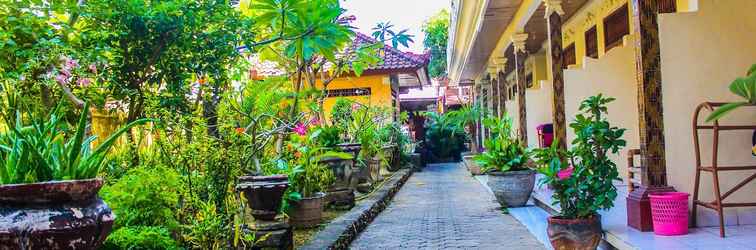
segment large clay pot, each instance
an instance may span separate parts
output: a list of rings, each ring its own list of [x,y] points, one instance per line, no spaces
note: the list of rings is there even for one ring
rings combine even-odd
[[[280,209],[284,193],[288,187],[288,177],[285,175],[275,175],[271,176],[245,176],[239,177],[239,183],[235,189],[242,192],[247,201],[247,204],[251,210],[252,215],[255,219],[269,221],[274,220]]]
[[[520,207],[526,204],[534,187],[535,181],[535,170],[521,170],[519,171],[511,171],[503,172],[497,171],[489,172],[487,185],[491,188],[498,202],[505,207]]]
[[[600,218],[599,216],[593,216],[587,219],[567,219],[556,216],[548,217],[548,226],[547,231],[551,244],[555,250],[593,250],[597,248],[602,238],[602,232]]]
[[[303,198],[298,201],[290,201],[290,209],[288,214],[289,216],[291,225],[297,228],[311,228],[317,226],[322,222],[323,202],[325,195],[324,193],[317,193],[312,197]]]
[[[103,184],[102,179],[85,179],[87,180],[57,181],[23,184],[0,185],[0,249],[97,249],[107,237],[111,231],[115,217],[110,208],[97,195]]]
[[[465,165],[469,172],[473,175],[483,175],[482,170],[480,166],[475,162],[473,158],[476,155],[469,154],[471,155],[464,155],[463,157],[463,161]]]

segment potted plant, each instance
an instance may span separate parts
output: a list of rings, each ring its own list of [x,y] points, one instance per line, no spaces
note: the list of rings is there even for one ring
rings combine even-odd
[[[78,121],[74,127],[68,126],[64,120],[60,105],[52,111],[47,119],[39,119],[31,113],[22,116],[9,90],[7,102],[15,114],[4,113],[6,132],[0,132],[0,222],[0,245],[14,249],[55,249],[59,248],[92,249],[98,248],[110,233],[115,217],[110,208],[98,197],[98,193],[103,184],[103,180],[97,176],[105,161],[110,149],[122,134],[133,127],[151,121],[146,119],[134,121],[122,127],[95,147],[91,145],[95,136],[86,136],[89,106],[85,103]]]
[[[485,126],[491,130],[492,134],[491,138],[484,141],[486,151],[474,157],[475,161],[488,176],[488,185],[494,193],[497,200],[503,207],[517,207],[524,206],[527,202],[534,187],[535,181],[535,171],[528,168],[530,154],[521,141],[517,137],[513,135],[511,118],[505,115],[503,118],[492,117],[486,118],[483,122]]]
[[[550,186],[554,190],[553,199],[561,208],[558,215],[549,217],[548,222],[548,233],[552,246],[556,249],[595,249],[600,242],[602,233],[600,217],[597,211],[611,208],[618,192],[612,182],[619,179],[616,165],[607,155],[611,153],[617,153],[627,143],[622,139],[625,129],[612,127],[606,117],[607,109],[606,105],[615,99],[597,95],[584,100],[580,106],[581,114],[576,115],[576,120],[569,125],[576,132],[576,137],[572,142],[572,148],[568,150],[558,148],[558,143],[553,143],[550,148],[536,150],[537,163],[541,166],[538,171],[544,175],[542,183]]]
[[[360,170],[354,166],[354,158],[351,152],[348,152],[349,155],[342,155],[342,157],[330,156],[322,158],[319,162],[329,167],[335,177],[335,181],[328,189],[327,196],[328,204],[336,207],[345,208],[350,208],[354,206],[355,199],[353,187],[357,184],[356,174]],[[320,133],[317,137],[317,144],[328,150],[339,152],[343,149],[339,146],[340,138],[342,131],[338,126],[321,126],[316,129],[316,133]]]
[[[308,228],[316,226],[321,223],[324,204],[325,192],[334,183],[334,177],[333,173],[328,166],[322,163],[322,159],[334,157],[345,159],[351,158],[351,155],[347,153],[330,151],[328,149],[317,144],[317,138],[320,133],[319,129],[312,133],[307,134],[306,130],[294,129],[298,133],[294,135],[288,143],[293,152],[289,152],[288,159],[279,161],[282,166],[282,170],[287,174],[291,186],[287,192],[286,199],[288,204],[287,213],[289,215],[292,226],[299,228]]]

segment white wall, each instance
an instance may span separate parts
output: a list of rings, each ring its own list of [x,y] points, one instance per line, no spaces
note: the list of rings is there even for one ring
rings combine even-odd
[[[626,176],[627,170],[626,156],[629,149],[639,148],[637,97],[637,85],[635,77],[635,67],[634,50],[631,43],[626,42],[624,46],[619,46],[612,49],[600,59],[585,58],[581,67],[564,70],[565,88],[566,119],[568,124],[573,122],[581,102],[588,97],[599,94],[616,98],[616,100],[608,105],[608,119],[613,126],[627,129],[623,139],[627,140],[627,146],[617,154],[610,156],[617,165],[622,177]],[[568,145],[575,137],[575,133],[568,127],[567,135]]]
[[[756,6],[756,1],[748,0],[741,1],[727,0],[700,0],[698,12],[669,14],[661,15],[659,19],[660,31],[664,116],[668,182],[678,190],[692,194],[695,170],[695,164],[692,134],[692,115],[696,106],[705,101],[735,101],[740,99],[728,91],[727,87],[734,78],[744,75],[749,66],[756,63],[756,15],[752,14]],[[720,147],[719,151],[721,163],[744,165],[756,165],[756,159],[750,155],[751,132],[725,132],[720,138]],[[756,224],[756,208],[725,209],[727,224]],[[725,201],[736,202],[756,202],[756,182],[753,182],[734,194]],[[722,193],[728,190],[753,172],[729,172],[720,177]],[[756,109],[750,108],[731,115],[722,123],[756,123]],[[713,210],[699,208],[699,225],[718,225]],[[711,175],[703,172],[701,191],[705,200],[711,200],[713,191]],[[711,133],[702,134],[703,160],[704,164],[711,163]]]
[[[527,103],[526,107],[527,111],[527,119],[528,143],[529,147],[535,148],[539,147],[536,127],[541,124],[552,123],[552,94],[553,90],[551,81],[545,80],[540,82],[539,87],[535,88],[527,89],[526,94],[526,99]]]

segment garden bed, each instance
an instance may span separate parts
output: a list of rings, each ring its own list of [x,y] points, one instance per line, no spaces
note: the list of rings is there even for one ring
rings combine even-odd
[[[330,211],[326,212],[327,219],[332,219],[326,224],[314,229],[306,230],[295,230],[295,246],[299,249],[347,249],[352,240],[354,240],[360,232],[364,230],[375,217],[387,207],[393,197],[400,189],[413,172],[409,169],[401,169],[382,182],[376,185],[377,188],[372,192],[364,196],[358,196],[355,207],[348,211],[336,212]]]

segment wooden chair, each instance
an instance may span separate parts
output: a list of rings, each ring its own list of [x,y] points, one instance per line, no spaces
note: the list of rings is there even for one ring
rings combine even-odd
[[[632,149],[628,151],[627,162],[627,186],[628,194],[634,191],[635,187],[641,185],[641,166],[635,164],[635,156],[640,157],[641,152],[640,149]]]

